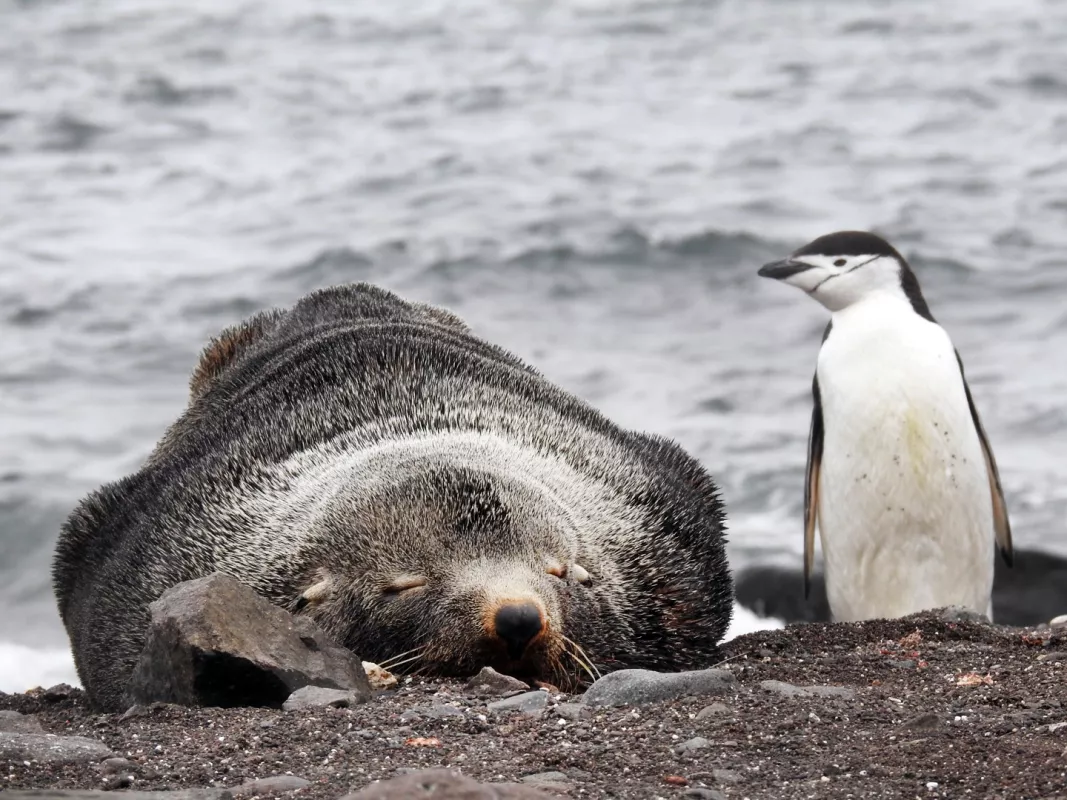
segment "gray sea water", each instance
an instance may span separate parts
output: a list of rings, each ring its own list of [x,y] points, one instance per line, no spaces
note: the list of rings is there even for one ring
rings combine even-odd
[[[755,277],[758,266],[815,236],[838,228],[876,228],[911,257],[933,311],[957,343],[998,459],[1019,546],[1067,552],[1067,4],[1052,0],[925,2],[921,0],[441,0],[219,3],[215,0],[6,0],[0,14],[0,690],[73,677],[49,582],[49,562],[60,522],[86,491],[135,470],[186,401],[188,376],[207,337],[252,312],[337,282],[366,280],[458,311],[480,334],[516,352],[626,426],[668,434],[701,459],[719,480],[729,507],[732,562],[799,559],[802,488],[812,371],[826,312],[795,290]]]

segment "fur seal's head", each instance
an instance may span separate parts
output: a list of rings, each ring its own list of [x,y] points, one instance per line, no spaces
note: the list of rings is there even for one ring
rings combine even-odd
[[[321,626],[362,658],[391,665],[399,671],[469,676],[486,664],[506,673],[564,684],[581,671],[582,651],[568,639],[569,617],[575,604],[588,606],[593,599],[593,576],[579,561],[577,532],[564,507],[538,484],[480,468],[416,459],[404,464],[401,478],[395,461],[375,486],[362,485],[357,493],[342,490],[326,504],[301,553],[303,584],[289,608],[312,616]]]

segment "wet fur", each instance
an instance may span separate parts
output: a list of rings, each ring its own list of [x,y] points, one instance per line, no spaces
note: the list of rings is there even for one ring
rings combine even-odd
[[[53,584],[82,682],[96,707],[124,709],[127,680],[143,643],[150,605],[168,586],[217,571],[229,572],[277,604],[311,616],[364,659],[381,661],[417,648],[414,669],[443,674],[468,674],[503,657],[486,630],[496,603],[531,598],[544,608],[549,630],[511,670],[565,685],[582,675],[563,636],[575,641],[601,671],[627,666],[676,670],[710,665],[732,614],[732,584],[724,553],[723,511],[715,484],[697,462],[664,438],[624,431],[508,353],[473,336],[461,319],[361,283],[310,294],[288,311],[267,311],[225,332],[206,349],[192,380],[190,406],[170,428],[140,471],[88,495],[63,526],[53,565]],[[593,579],[589,586],[548,574],[545,560],[582,565]],[[388,592],[391,580],[411,573],[427,577],[428,585],[400,594]]]

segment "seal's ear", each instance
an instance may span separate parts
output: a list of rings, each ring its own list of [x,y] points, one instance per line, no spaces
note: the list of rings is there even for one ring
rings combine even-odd
[[[277,310],[260,313],[241,323],[226,329],[202,351],[199,362],[190,379],[190,403],[203,395],[207,390],[247,348],[267,334],[276,324],[281,314]]]

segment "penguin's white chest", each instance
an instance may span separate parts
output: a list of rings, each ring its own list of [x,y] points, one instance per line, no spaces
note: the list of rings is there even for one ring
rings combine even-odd
[[[819,488],[819,525],[829,600],[835,619],[846,620],[899,616],[942,605],[961,605],[989,615],[994,553],[992,502],[980,441],[972,420],[954,350],[944,329],[900,308],[851,307],[834,315],[832,332],[820,352],[817,371],[823,410],[824,442]]]

